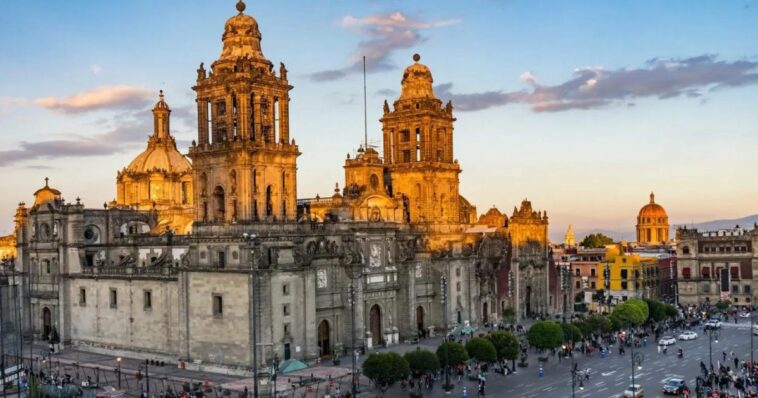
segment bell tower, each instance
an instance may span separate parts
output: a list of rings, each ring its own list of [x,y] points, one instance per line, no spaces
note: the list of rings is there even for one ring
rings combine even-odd
[[[421,57],[417,54],[413,54],[414,63],[404,70],[400,97],[394,103],[393,110],[385,100],[382,121],[384,153],[384,161],[390,173],[392,194],[403,194],[411,222],[450,223],[462,222],[459,192],[459,174],[461,170],[453,155],[453,124],[455,120],[452,113],[452,103],[448,102],[444,107],[439,99],[435,97],[432,86],[433,80],[430,69],[425,65],[419,63]]]
[[[286,67],[281,63],[277,74],[272,63],[263,55],[261,48],[261,35],[256,19],[244,13],[245,5],[241,0],[237,4],[238,14],[227,20],[222,38],[223,48],[220,57],[212,65],[209,73],[201,62],[197,72],[197,81],[195,87],[198,117],[198,138],[189,149],[189,156],[193,161],[196,212],[194,217],[198,223],[234,223],[239,221],[296,220],[296,159],[300,154],[294,140],[289,139],[289,92],[293,87],[288,84]]]

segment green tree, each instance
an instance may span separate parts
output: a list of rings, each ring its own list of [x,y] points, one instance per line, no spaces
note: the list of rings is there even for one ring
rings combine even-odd
[[[43,395],[40,383],[38,377],[30,373],[29,380],[29,387],[27,397],[30,398],[42,398]]]
[[[513,360],[517,359],[519,351],[519,343],[517,338],[510,332],[499,331],[487,335],[486,338],[490,340],[496,349],[498,360]]]
[[[560,325],[552,321],[540,321],[532,325],[527,332],[527,339],[529,344],[541,350],[555,348],[561,346],[563,342],[563,331]]]
[[[567,342],[571,341],[575,342],[581,340],[583,336],[581,329],[574,324],[568,323],[561,323],[560,326],[562,330],[563,334],[563,342]]]
[[[644,318],[643,323],[647,321],[649,319],[650,315],[649,309],[647,303],[641,299],[634,298],[632,299],[628,299],[625,303],[632,305],[633,305],[639,308],[643,314]]]
[[[505,307],[502,311],[502,315],[503,319],[511,323],[512,323],[515,318],[515,312],[513,308],[509,307]]]
[[[717,302],[715,306],[720,311],[724,311],[728,309],[731,305],[731,302],[728,300],[721,300]]]
[[[437,372],[440,368],[440,363],[436,354],[428,350],[424,350],[419,347],[414,351],[407,352],[404,356],[405,360],[408,362],[410,370],[413,376],[417,378],[427,374]]]
[[[646,321],[647,317],[639,305],[629,303],[630,300],[615,307],[611,315],[611,319],[615,326],[619,328],[625,328],[642,325]]]
[[[410,374],[410,368],[408,362],[401,356],[394,352],[386,352],[384,353],[374,353],[370,354],[363,364],[363,373],[380,391],[382,395],[395,383],[400,380],[407,378]]]
[[[483,338],[473,338],[466,342],[465,347],[469,357],[481,362],[494,362],[497,358],[497,352],[495,347],[489,339]]]
[[[664,304],[659,301],[651,299],[644,299],[644,300],[648,307],[649,311],[649,319],[657,322],[662,321],[665,317],[665,309]]]
[[[469,359],[466,351],[462,345],[456,342],[447,342],[442,344],[436,349],[436,354],[439,359],[440,367],[445,367],[447,363],[451,367],[453,367],[464,363]],[[447,357],[446,352],[445,347],[447,347]]]
[[[675,317],[678,315],[678,311],[675,306],[674,306],[670,304],[665,304],[664,307],[664,312],[667,317]]]
[[[593,234],[588,235],[580,242],[580,246],[587,248],[601,248],[614,243],[613,239],[601,233]]]
[[[612,331],[612,324],[609,319],[598,314],[593,314],[585,321],[591,333],[606,333]]]

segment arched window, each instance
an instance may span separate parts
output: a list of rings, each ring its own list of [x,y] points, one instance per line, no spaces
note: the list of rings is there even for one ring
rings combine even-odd
[[[266,205],[265,213],[267,217],[272,215],[273,213],[273,204],[272,200],[273,194],[273,189],[271,185],[268,185],[266,189],[266,197],[265,201]]]
[[[688,246],[684,246],[682,250],[682,253],[686,255],[689,255],[690,254],[690,250]]]
[[[370,186],[372,190],[378,190],[379,180],[376,174],[372,174],[370,178]]]
[[[223,187],[217,186],[214,190],[215,212],[215,221],[221,221],[225,220],[225,193]]]

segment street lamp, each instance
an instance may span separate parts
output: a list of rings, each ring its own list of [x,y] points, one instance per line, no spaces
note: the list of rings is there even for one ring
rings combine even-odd
[[[256,295],[256,278],[255,249],[252,247],[257,236],[254,234],[243,233],[242,238],[243,236],[244,241],[250,245],[251,284],[252,310],[252,346],[253,344],[252,350],[253,362],[252,366],[253,370],[253,398],[258,398],[257,346],[257,309],[258,299]]]
[[[117,365],[117,375],[118,379],[117,383],[117,387],[120,391],[121,387],[121,363],[122,359],[121,357],[117,357],[116,359]]]
[[[355,344],[355,298],[356,292],[353,284],[349,284],[349,303],[351,307],[351,333],[352,367],[352,371],[351,375],[352,379],[351,386],[352,396],[357,397],[356,369],[357,355]]]
[[[709,358],[711,371],[713,371],[712,350],[712,342],[718,343],[718,338],[720,334],[719,330],[713,327],[710,327],[706,326],[705,330],[709,337]],[[752,339],[751,337],[751,341],[752,343]]]
[[[572,376],[572,398],[576,397],[575,396],[575,391],[578,383],[579,392],[584,390],[584,383],[583,385],[584,376],[580,374],[574,369],[572,364],[571,374]]]
[[[636,385],[635,384],[635,368],[640,371],[642,368],[642,364],[644,360],[644,354],[637,352],[636,354],[634,351],[635,342],[634,339],[634,330],[632,329],[630,330],[631,344],[631,348],[632,370],[632,386]]]
[[[441,296],[443,307],[443,329],[445,334],[443,339],[444,343],[445,367],[445,383],[443,387],[446,394],[451,394],[452,386],[450,385],[449,374],[449,365],[448,342],[448,328],[447,301],[448,297],[447,290],[448,283],[447,278],[444,273],[441,277]]]

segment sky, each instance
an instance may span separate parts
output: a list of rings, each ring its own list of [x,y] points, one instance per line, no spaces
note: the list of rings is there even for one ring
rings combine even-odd
[[[444,101],[452,100],[456,115],[454,150],[462,168],[460,191],[483,213],[494,205],[509,214],[525,197],[550,216],[550,237],[561,242],[568,223],[578,232],[594,229],[632,231],[639,208],[647,203],[651,190],[668,212],[672,225],[758,214],[758,184],[753,183],[758,164],[758,1],[494,1],[289,0],[285,1],[248,1],[246,12],[256,18],[263,36],[262,49],[269,61],[286,63],[291,84],[290,131],[303,153],[298,160],[298,197],[331,194],[335,182],[343,183],[343,161],[363,140],[363,80],[357,60],[366,55],[369,143],[380,144],[382,102],[397,99],[403,70],[416,52],[433,73],[436,94]],[[0,17],[0,179],[0,235],[12,232],[12,217],[19,202],[32,203],[34,191],[44,185],[44,176],[72,203],[78,196],[87,206],[98,207],[115,197],[115,174],[143,150],[153,127],[150,110],[162,88],[173,111],[171,127],[183,153],[197,133],[193,86],[199,62],[209,65],[220,55],[224,21],[236,13],[234,0],[91,1],[59,2],[31,0],[6,3]]]

